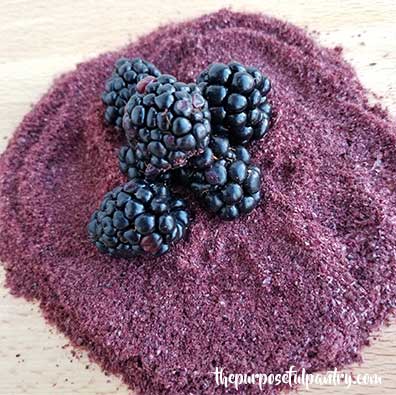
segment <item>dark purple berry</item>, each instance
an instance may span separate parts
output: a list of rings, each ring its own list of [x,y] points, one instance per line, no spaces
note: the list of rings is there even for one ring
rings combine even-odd
[[[135,179],[122,186],[115,189],[106,195],[98,210],[93,214],[87,228],[90,239],[100,251],[115,256],[128,258],[137,255],[161,255],[167,252],[170,246],[185,236],[189,223],[189,217],[186,207],[186,202],[182,199],[174,197],[166,186],[159,184],[151,184],[141,179]]]
[[[105,90],[102,95],[102,100],[106,107],[104,114],[106,122],[119,128],[122,128],[122,121],[125,106],[130,98],[136,91],[137,87],[147,77],[153,79],[160,75],[160,71],[152,64],[139,58],[131,59],[121,58],[116,63],[112,76],[106,81]]]
[[[267,133],[271,118],[271,106],[268,104],[267,97],[271,87],[269,79],[263,75],[257,68],[251,67],[246,67],[239,63],[231,61],[228,65],[217,63],[212,64],[198,76],[197,82],[209,104],[209,108],[212,119],[212,129],[213,133],[227,136],[234,144],[246,144],[253,139],[260,139]]]
[[[187,84],[177,81],[174,77],[167,75],[163,75],[151,80],[145,85],[144,92],[137,93],[131,97],[125,109],[123,123],[129,143],[135,150],[135,154],[141,162],[146,164],[143,174],[151,179],[160,179],[163,174],[173,169],[186,165],[188,160],[202,153],[209,143],[209,136],[211,131],[210,116],[207,102],[202,95],[200,89],[194,84]]]
[[[202,154],[192,160],[188,166],[178,170],[175,175],[175,178],[184,185],[188,187],[194,192],[205,207],[211,212],[215,213],[223,219],[230,220],[235,219],[244,214],[250,213],[258,204],[260,200],[260,188],[261,184],[260,175],[260,170],[255,166],[250,163],[250,155],[246,148],[242,146],[232,147],[226,137],[212,136],[209,146]]]

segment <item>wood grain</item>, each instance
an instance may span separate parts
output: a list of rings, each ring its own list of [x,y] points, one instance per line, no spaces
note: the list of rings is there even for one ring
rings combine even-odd
[[[396,3],[392,0],[337,1],[321,0],[315,1],[299,0],[292,2],[287,0],[213,1],[151,0],[147,2],[132,0],[78,1],[2,0],[0,18],[0,73],[2,80],[0,87],[0,151],[5,148],[7,140],[30,107],[48,88],[54,77],[101,52],[119,47],[162,24],[178,22],[226,6],[245,11],[261,11],[290,21],[311,31],[321,31],[317,39],[326,46],[343,45],[345,58],[354,65],[363,83],[382,98],[382,102],[394,112],[396,108],[396,27]],[[98,367],[90,363],[84,353],[75,358],[67,344],[67,339],[45,323],[37,306],[10,296],[5,288],[0,287],[0,394],[14,395],[29,394],[127,394],[128,390],[118,378],[105,376]],[[381,387],[357,386],[347,390],[352,395],[396,394],[396,325],[394,324],[380,331],[373,345],[364,350],[364,363],[352,370],[356,373],[375,373],[384,377]],[[346,392],[344,387],[314,387],[306,393],[328,395],[342,394]],[[4,273],[1,268],[1,281],[4,282]]]

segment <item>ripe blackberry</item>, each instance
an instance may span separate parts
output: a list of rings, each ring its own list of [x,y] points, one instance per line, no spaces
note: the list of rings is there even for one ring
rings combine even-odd
[[[116,63],[112,76],[106,81],[104,93],[102,95],[102,100],[106,107],[104,115],[106,121],[110,124],[122,128],[122,119],[124,112],[124,108],[129,99],[135,92],[136,84],[149,75],[157,77],[162,73],[152,64],[142,59],[138,58],[131,59],[121,58]]]
[[[204,96],[208,102],[212,118],[212,132],[218,134],[223,134],[230,138],[233,143],[240,144],[246,144],[252,139],[259,139],[267,133],[271,116],[271,107],[267,100],[267,96],[271,88],[270,80],[266,77],[255,67],[246,67],[236,62],[232,62],[228,64],[214,63],[211,65],[198,76],[197,82]]]
[[[89,237],[99,250],[114,256],[127,257],[139,255],[151,255],[158,256],[167,252],[172,244],[183,238],[189,225],[189,215],[186,209],[186,204],[184,200],[173,196],[166,186],[159,184],[151,184],[141,179],[134,179],[106,194],[98,210],[94,212],[88,225]]]
[[[139,160],[136,156],[133,148],[127,145],[121,147],[118,157],[119,161],[119,167],[121,172],[126,175],[128,180],[132,180],[136,178],[143,178],[146,167],[146,164],[142,161]],[[159,174],[155,181],[167,182],[172,177],[170,172]]]
[[[229,220],[235,219],[242,215],[251,212],[257,205],[260,199],[261,173],[258,167],[250,163],[250,155],[246,148],[242,146],[230,146],[228,138],[219,136],[213,136],[209,145],[204,152],[204,153],[192,160],[189,166],[178,170],[178,179],[195,193],[208,210],[219,215],[222,219]]]
[[[188,159],[202,152],[208,145],[211,128],[210,123],[210,115],[207,102],[203,97],[198,87],[194,84],[187,84],[177,81],[175,77],[168,75],[162,75],[156,78],[147,77],[139,82],[136,89],[136,93],[130,99],[125,108],[123,124],[129,143],[134,147],[137,158],[147,164],[145,171],[145,177],[152,179],[164,172],[185,165]]]

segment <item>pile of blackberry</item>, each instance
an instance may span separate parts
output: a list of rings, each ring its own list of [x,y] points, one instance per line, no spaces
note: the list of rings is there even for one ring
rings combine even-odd
[[[186,200],[174,195],[173,190],[175,186],[188,188],[206,209],[225,220],[233,220],[251,212],[259,204],[261,196],[261,173],[259,167],[252,163],[249,152],[245,145],[251,141],[260,139],[268,132],[272,113],[267,97],[271,87],[269,79],[256,68],[244,66],[236,62],[212,64],[198,76],[195,84],[178,81],[173,75],[163,74],[151,63],[139,58],[131,59],[123,58],[116,62],[115,71],[106,83],[102,99],[106,107],[104,114],[105,121],[123,131],[127,144],[121,147],[118,157],[120,170],[127,178],[127,183],[107,193],[99,207],[93,214],[88,225],[89,237],[99,250],[110,255],[128,258],[137,255],[159,256],[167,252],[172,245],[186,236],[190,223]]]

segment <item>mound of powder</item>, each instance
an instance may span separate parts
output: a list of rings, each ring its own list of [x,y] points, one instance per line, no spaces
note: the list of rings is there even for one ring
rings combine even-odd
[[[371,331],[384,322],[396,305],[396,131],[384,110],[368,104],[365,91],[351,67],[342,60],[339,49],[322,49],[302,30],[278,20],[257,15],[221,11],[187,23],[161,29],[120,50],[79,65],[76,70],[58,79],[48,94],[26,116],[1,159],[0,256],[7,268],[7,283],[14,294],[39,301],[44,315],[106,370],[120,375],[127,384],[146,395],[210,394],[227,392],[215,384],[214,367],[223,367],[225,373],[280,373],[294,366],[316,371],[355,362]],[[213,218],[192,201],[194,220],[188,239],[174,247],[170,253],[158,259],[117,260],[99,253],[86,237],[86,223],[106,191],[125,181],[118,169],[116,156],[122,138],[104,123],[100,93],[117,57],[142,56],[163,70],[189,82],[210,62],[236,60],[263,70],[273,82],[272,102],[276,120],[267,138],[251,145],[253,160],[262,167],[264,202],[250,215],[232,223]],[[243,387],[238,393],[254,394],[258,387]],[[267,387],[265,394],[280,391]]]

